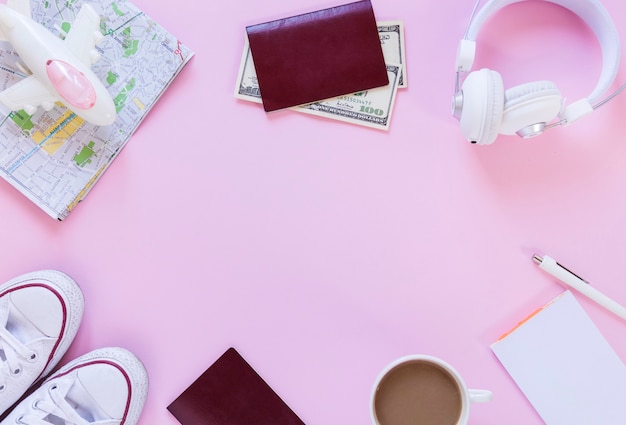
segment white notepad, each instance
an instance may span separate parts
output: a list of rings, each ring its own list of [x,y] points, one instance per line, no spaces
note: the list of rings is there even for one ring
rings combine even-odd
[[[491,346],[492,350],[547,425],[624,425],[626,421],[626,367],[569,290],[536,312]]]

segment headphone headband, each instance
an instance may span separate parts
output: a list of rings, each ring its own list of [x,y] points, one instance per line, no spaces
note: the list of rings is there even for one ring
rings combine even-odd
[[[559,5],[569,10],[578,16],[592,29],[600,44],[602,52],[602,71],[597,85],[588,97],[572,104],[572,108],[567,108],[564,115],[566,120],[569,123],[592,111],[592,104],[597,103],[610,87],[617,75],[619,66],[621,49],[617,28],[603,5],[597,0],[541,0]],[[478,33],[483,24],[493,15],[501,9],[512,4],[526,0],[490,0],[480,9],[469,25],[466,36],[460,43],[457,58],[457,72],[469,71],[473,64],[475,53],[475,44]]]

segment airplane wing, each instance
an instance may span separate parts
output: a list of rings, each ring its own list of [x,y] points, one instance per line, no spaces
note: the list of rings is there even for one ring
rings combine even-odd
[[[51,108],[54,104],[59,99],[51,93],[35,76],[31,75],[6,89],[0,93],[0,101],[11,110],[17,110],[24,109],[28,114],[33,114],[38,106],[42,106],[47,110]]]
[[[88,4],[84,4],[77,15],[65,40],[65,43],[71,52],[85,64],[90,66],[99,59],[99,55],[95,49],[95,47],[103,38],[100,28],[100,17],[94,9]]]

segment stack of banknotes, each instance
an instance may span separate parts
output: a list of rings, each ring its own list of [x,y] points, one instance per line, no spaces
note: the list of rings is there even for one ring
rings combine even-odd
[[[386,86],[337,97],[305,105],[297,106],[289,109],[300,112],[383,130],[388,130],[390,123],[396,95],[398,88],[407,88],[407,75],[405,65],[404,30],[402,21],[377,22],[378,31],[389,78],[389,84]],[[236,98],[257,103],[262,103],[262,99],[251,53],[246,37],[234,94]]]

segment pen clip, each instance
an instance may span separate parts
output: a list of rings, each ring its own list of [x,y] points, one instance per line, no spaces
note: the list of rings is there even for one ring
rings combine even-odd
[[[582,281],[587,284],[591,284],[590,283],[572,271],[566,267],[561,264],[557,262],[556,261],[557,266],[558,266],[565,270]]]
[[[590,283],[569,269],[556,261],[557,260],[551,259],[554,263],[557,266],[579,279],[583,282],[589,285],[590,285]],[[545,258],[537,254],[533,254],[533,261],[534,261],[538,264],[542,263],[544,259]]]

